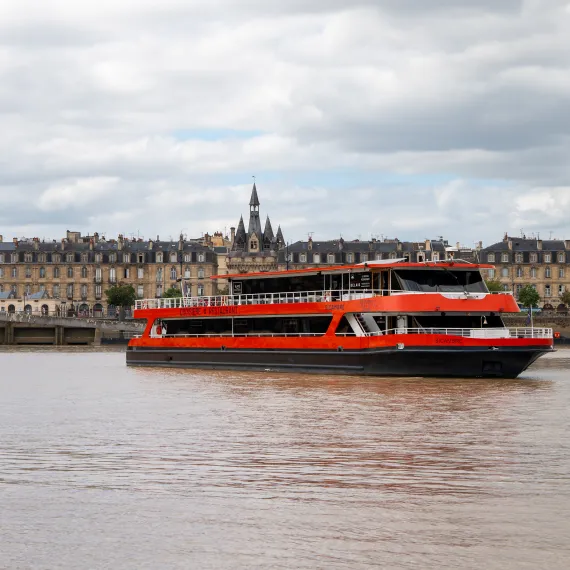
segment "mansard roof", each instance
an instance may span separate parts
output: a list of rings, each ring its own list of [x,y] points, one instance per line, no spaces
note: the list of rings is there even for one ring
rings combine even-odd
[[[506,252],[513,251],[517,252],[536,251],[558,252],[566,249],[564,240],[543,240],[509,237],[508,238],[484,248],[483,248],[482,252]],[[509,240],[512,244],[512,250],[509,246]],[[541,243],[541,247],[539,249],[539,243]]]

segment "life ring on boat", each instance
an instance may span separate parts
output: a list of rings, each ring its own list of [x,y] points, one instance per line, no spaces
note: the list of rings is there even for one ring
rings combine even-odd
[[[162,327],[161,325],[157,325],[156,330],[156,334],[159,336],[163,335],[162,334]]]
[[[561,336],[560,332],[555,332],[554,334],[554,338],[558,339],[562,337]]]

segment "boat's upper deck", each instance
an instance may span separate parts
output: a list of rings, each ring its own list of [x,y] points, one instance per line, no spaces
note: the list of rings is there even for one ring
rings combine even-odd
[[[450,299],[482,299],[489,293],[480,273],[480,268],[492,266],[453,262],[410,263],[403,260],[391,260],[380,262],[369,262],[357,265],[316,268],[300,270],[227,275],[216,275],[214,279],[228,279],[230,287],[229,294],[212,296],[146,299],[136,301],[135,310],[186,307],[201,307],[333,302],[349,301],[381,296],[391,296],[409,294],[438,294]]]

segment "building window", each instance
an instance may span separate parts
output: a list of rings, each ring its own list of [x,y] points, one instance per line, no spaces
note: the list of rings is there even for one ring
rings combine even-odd
[[[518,298],[518,296],[523,288],[523,285],[521,284],[517,284],[515,287],[516,294]]]
[[[563,253],[558,253],[558,263],[564,263],[565,261],[565,254]]]
[[[156,295],[158,298],[162,297],[163,292],[163,288],[162,285],[157,285],[156,291]]]
[[[258,244],[257,240],[253,239],[250,242],[250,250],[257,250],[258,246]]]
[[[17,278],[18,276],[18,268],[16,267],[12,267],[11,272],[11,277],[13,278]]]
[[[86,266],[82,266],[81,271],[81,278],[87,278],[88,274],[88,271]]]
[[[11,285],[10,289],[12,293],[14,293],[15,296],[17,296],[17,286],[15,285]]]
[[[70,253],[66,255],[66,262],[70,263],[74,262],[74,254],[72,253]]]
[[[205,276],[204,269],[200,267],[198,270],[198,279],[204,279],[204,274]]]
[[[39,270],[39,277],[41,278],[45,278],[46,276],[46,271],[45,267],[41,266]]]
[[[170,255],[170,262],[177,262],[177,253],[175,252],[171,252]]]
[[[490,279],[494,279],[495,277],[495,269],[489,269],[488,272],[488,278]]]
[[[97,263],[101,263],[102,261],[102,255],[101,253],[97,253],[95,256],[95,262]]]
[[[143,253],[139,253],[138,255],[137,253],[137,261],[140,265],[141,264],[145,262],[145,255]]]
[[[138,298],[143,298],[144,296],[144,286],[142,285],[138,285],[137,288],[137,294]]]
[[[204,253],[199,253],[198,256],[198,262],[203,263],[205,261],[205,257]]]
[[[115,253],[111,253],[109,256],[109,262],[112,263],[116,263],[117,261],[117,254]]]
[[[102,269],[99,267],[95,269],[95,280],[98,284],[99,283],[102,281]]]
[[[551,263],[551,254],[549,253],[545,253],[544,256],[544,262],[547,263]]]
[[[425,256],[423,252],[418,252],[417,255],[417,262],[420,263],[424,263],[425,259]]]
[[[177,279],[177,272],[175,267],[172,267],[170,271],[170,279],[174,281]]]
[[[60,297],[60,286],[56,284],[56,285],[53,286],[53,296],[54,298],[59,299]]]
[[[368,260],[368,255],[366,254],[361,254],[361,262],[367,262]]]
[[[82,284],[80,288],[81,298],[82,300],[86,300],[87,299],[88,291],[87,285],[83,284]]]
[[[316,253],[313,256],[313,263],[316,264],[320,264],[320,254]]]
[[[432,260],[435,261],[439,261],[439,252],[433,252],[432,255]]]
[[[300,263],[306,263],[307,261],[307,255],[305,253],[301,253],[303,254],[300,254]]]
[[[52,257],[52,262],[55,263],[60,263],[61,261],[61,256],[58,254],[53,254]]]
[[[3,278],[4,276],[4,269],[0,267],[0,278]]]
[[[521,253],[517,253],[515,256],[515,259],[516,263],[522,263],[523,261],[523,257]]]
[[[184,256],[184,262],[186,263],[190,263],[191,261],[191,255],[189,253],[185,253]]]
[[[123,262],[126,263],[130,263],[131,261],[131,254],[129,253],[124,253],[123,256]]]
[[[396,259],[397,257],[397,256],[396,252],[391,252],[389,255],[389,259]]]
[[[69,278],[73,278],[73,268],[72,266],[68,266],[67,269],[67,277]]]
[[[561,296],[565,293],[565,285],[561,284],[562,285],[558,285],[558,295]]]
[[[25,271],[25,277],[27,278],[31,278],[32,276],[32,270],[30,266],[26,266]]]
[[[32,291],[31,290],[31,286],[30,284],[26,284],[24,289],[24,293],[27,297],[28,296],[30,295]]]
[[[537,261],[537,254],[535,253],[531,253],[530,256],[530,262],[532,263],[536,263]]]
[[[88,253],[82,253],[81,256],[81,262],[84,263],[88,263]]]
[[[536,278],[537,276],[537,270],[534,266],[532,269],[531,267],[531,273],[530,271],[531,278]]]
[[[501,273],[501,277],[506,278],[509,276],[509,269],[507,268],[502,268]]]
[[[142,267],[138,267],[137,270],[137,278],[139,279],[143,279],[144,277],[144,268]]]
[[[0,254],[0,263],[4,263],[4,259],[5,260],[4,254]]]
[[[74,293],[74,288],[73,284],[68,284],[66,290],[67,298],[69,299],[73,299]]]
[[[98,301],[99,300],[102,298],[102,285],[95,285],[95,297]]]
[[[495,254],[493,253],[489,253],[487,257],[487,261],[490,263],[494,263],[495,261]]]
[[[198,296],[203,296],[204,294],[204,286],[202,285],[198,285],[197,292]]]
[[[382,260],[382,254],[380,253],[376,253],[375,259],[378,260]]]
[[[516,274],[517,278],[522,278],[523,276],[523,269],[521,267],[517,267]]]
[[[507,253],[503,253],[501,257],[502,263],[508,263],[509,261],[509,255]]]
[[[158,263],[162,263],[163,261],[163,254],[160,252],[159,251],[156,255],[156,262]]]
[[[109,282],[112,283],[116,283],[117,278],[116,277],[116,270],[113,266],[109,271]]]
[[[327,263],[332,264],[336,263],[335,262],[335,258],[334,254],[328,254],[327,257]]]
[[[58,267],[54,267],[53,270],[53,277],[55,278],[59,278],[60,276],[60,268]]]
[[[125,280],[130,278],[130,267],[125,267],[123,272]]]
[[[549,285],[545,285],[545,297],[551,297],[551,286]]]
[[[565,276],[565,269],[563,268],[559,268],[559,278],[564,278]]]
[[[189,279],[191,275],[190,267],[186,266],[184,270],[184,277],[185,279]]]
[[[546,267],[545,270],[545,278],[551,278],[551,267]]]
[[[30,253],[25,253],[24,256],[24,261],[30,263],[33,261],[32,254]]]
[[[162,282],[163,280],[163,275],[162,268],[159,268],[156,273],[156,281],[158,282]]]
[[[354,254],[352,253],[348,253],[347,256],[347,263],[353,263],[354,261]]]

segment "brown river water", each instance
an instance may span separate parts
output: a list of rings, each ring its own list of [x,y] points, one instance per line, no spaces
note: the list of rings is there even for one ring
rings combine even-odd
[[[570,350],[543,358],[518,380],[372,379],[279,374],[126,368],[123,351],[19,350],[0,353],[0,568],[9,570],[78,569],[318,569],[322,568],[563,569],[570,568]]]

